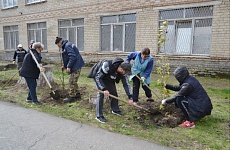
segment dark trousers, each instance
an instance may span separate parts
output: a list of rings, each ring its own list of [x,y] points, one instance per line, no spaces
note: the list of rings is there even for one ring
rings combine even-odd
[[[181,96],[178,96],[176,100],[176,106],[180,108],[185,116],[186,120],[190,121],[189,117],[188,106],[188,101],[185,97]]]
[[[28,95],[27,98],[28,100],[32,100],[33,102],[37,102],[38,101],[36,92],[37,82],[35,78],[29,78],[25,77],[26,82],[29,89]]]
[[[134,102],[138,102],[139,92],[140,85],[140,81],[137,77],[133,77],[132,81],[133,79],[133,100]],[[145,92],[146,97],[152,97],[151,90],[146,86],[142,84],[142,87]]]
[[[103,108],[104,98],[104,94],[98,92],[96,102],[96,116],[99,117],[103,116]],[[115,83],[116,82],[107,80],[105,81],[104,82],[105,86],[107,90],[108,90],[110,94],[116,96],[116,97],[118,96]],[[112,111],[118,112],[119,111],[120,111],[118,103],[118,100],[110,97],[110,104]]]

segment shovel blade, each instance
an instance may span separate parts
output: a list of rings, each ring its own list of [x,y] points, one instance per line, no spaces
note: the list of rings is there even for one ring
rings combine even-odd
[[[54,91],[53,90],[50,94],[53,99],[58,100],[60,99],[60,91],[58,90]]]

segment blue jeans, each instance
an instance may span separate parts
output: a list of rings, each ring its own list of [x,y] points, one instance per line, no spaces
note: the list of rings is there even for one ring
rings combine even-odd
[[[38,101],[36,91],[37,83],[35,78],[29,78],[25,77],[26,82],[29,89],[29,92],[27,98],[28,100],[32,100],[33,102],[37,102]]]

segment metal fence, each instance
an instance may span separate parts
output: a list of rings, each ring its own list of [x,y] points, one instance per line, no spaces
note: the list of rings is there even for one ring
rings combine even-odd
[[[212,30],[212,28],[213,6],[206,6],[202,7],[197,7],[187,8],[168,10],[161,10],[159,13],[159,26],[161,26],[164,20],[168,20],[168,25],[165,45],[160,45],[164,47],[159,48],[159,53],[161,54],[178,55],[198,55],[209,56],[210,54]]]

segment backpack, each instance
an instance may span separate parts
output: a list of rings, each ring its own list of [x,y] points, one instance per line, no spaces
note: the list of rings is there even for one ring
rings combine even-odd
[[[106,60],[102,60],[100,61],[95,64],[94,65],[91,69],[87,77],[88,78],[94,78],[99,70],[99,69]]]

